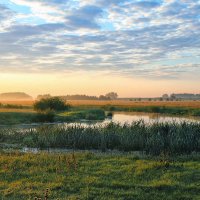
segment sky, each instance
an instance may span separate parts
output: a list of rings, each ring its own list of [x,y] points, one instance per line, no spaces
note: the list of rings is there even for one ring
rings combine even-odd
[[[34,96],[38,94],[50,93],[54,95],[69,94],[79,94],[98,95],[113,91],[117,92],[122,97],[147,97],[159,96],[165,93],[181,92],[200,93],[200,0],[194,0],[0,0],[0,92],[24,91]]]

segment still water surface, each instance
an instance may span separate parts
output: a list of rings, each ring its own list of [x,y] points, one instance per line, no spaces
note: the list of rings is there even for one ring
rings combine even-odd
[[[147,123],[160,122],[175,122],[179,123],[184,121],[187,122],[200,122],[200,117],[192,117],[188,116],[188,117],[179,116],[165,115],[161,114],[157,114],[153,113],[153,114],[146,113],[142,113],[126,112],[122,112],[120,113],[114,113],[113,117],[111,121],[115,122],[124,123],[131,123],[134,121],[143,120]]]
[[[127,112],[114,112],[112,118],[106,118],[105,120],[99,121],[93,121],[81,120],[76,122],[70,123],[42,123],[44,124],[39,123],[29,124],[25,124],[10,126],[5,126],[8,127],[12,127],[25,129],[30,128],[45,126],[49,125],[51,126],[55,125],[68,126],[76,125],[77,124],[85,126],[94,125],[103,125],[107,124],[111,122],[123,124],[125,123],[130,124],[134,121],[137,121],[142,120],[146,123],[158,123],[167,122],[171,123],[174,122],[178,123],[185,122],[191,122],[200,123],[200,117],[182,116],[177,116],[158,114],[143,113]],[[0,126],[0,128],[2,127],[6,127],[4,126]]]

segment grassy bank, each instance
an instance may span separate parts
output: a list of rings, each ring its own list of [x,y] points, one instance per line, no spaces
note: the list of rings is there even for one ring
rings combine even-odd
[[[127,112],[140,112],[153,113],[166,114],[175,115],[196,116],[200,116],[200,101],[187,102],[139,102],[119,101],[110,101],[112,102],[106,101],[76,101],[70,101],[71,106],[72,104],[73,110],[80,110],[95,109],[99,108],[104,110],[105,111],[113,112],[111,111],[122,112],[120,111]]]
[[[4,111],[0,112],[0,125],[9,125],[20,124],[24,124],[28,123],[26,124],[32,123],[34,122],[34,118],[36,115],[35,113],[31,112],[10,112],[6,111],[2,112]]]
[[[0,125],[7,125],[24,124],[28,124],[38,122],[38,123],[43,122],[71,122],[79,120],[101,120],[105,119],[105,114],[104,110],[100,109],[96,109],[80,110],[65,112],[52,113],[52,112],[45,114],[47,113],[37,113],[32,110],[26,110],[20,109],[19,111],[5,110],[1,110],[0,115]]]
[[[200,123],[159,123],[147,124],[142,121],[138,121],[128,125],[129,124],[122,125],[113,123],[103,126],[89,126],[75,125],[66,127],[64,126],[47,126],[34,129],[28,129],[23,131],[20,129],[0,129],[0,133],[1,143],[14,143],[21,144],[25,146],[33,147],[46,148],[50,147],[55,148],[91,149],[96,149],[104,151],[111,149],[116,149],[122,151],[142,151],[152,155],[158,155],[163,153],[167,155],[185,154],[189,154],[193,152],[200,152]]]
[[[59,121],[76,121],[81,119],[90,120],[104,120],[105,118],[105,114],[104,110],[100,109],[88,109],[86,110],[76,110],[68,112],[59,113],[56,117],[56,120]]]
[[[139,107],[141,106],[135,107],[131,107],[117,106],[105,105],[107,106],[102,106],[101,108],[107,111],[119,111],[134,112],[138,112],[155,113],[163,114],[178,115],[196,116],[200,116],[200,108],[194,108],[176,107],[158,106],[149,106]]]
[[[109,101],[89,100],[72,100],[66,102],[71,105],[73,108],[73,110],[77,110],[96,109],[102,108],[107,111],[113,110],[120,111],[144,112],[153,112],[169,114],[186,115],[194,115],[199,116],[200,114],[200,101],[141,101],[115,100]],[[29,108],[33,107],[34,101],[27,102],[19,101],[8,101],[6,102],[0,102],[0,109],[2,107],[1,106],[11,108]]]
[[[153,113],[164,114],[182,116],[200,116],[200,108],[187,107],[163,106],[134,106],[116,105],[111,105],[107,104],[109,105],[78,105],[73,107],[74,110],[83,110],[99,108],[109,112],[138,112]]]
[[[199,200],[199,187],[200,159],[199,155],[194,156],[180,157],[173,158],[173,161],[164,161],[159,158],[140,158],[133,155],[101,155],[90,153],[62,154],[22,154],[17,152],[15,153],[0,153],[0,198],[4,200],[32,200],[36,197],[44,199],[46,192],[45,192],[48,187],[48,200],[64,200],[68,199],[79,200],[94,199],[98,200],[102,199],[107,200],[147,200]]]

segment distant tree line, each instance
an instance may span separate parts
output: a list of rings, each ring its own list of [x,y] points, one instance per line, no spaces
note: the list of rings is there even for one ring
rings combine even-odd
[[[162,97],[163,100],[200,100],[200,94],[185,93],[181,93],[177,94],[174,93],[169,95],[168,94],[164,94]]]
[[[81,95],[75,94],[77,95],[70,95],[60,96],[58,97],[64,100],[113,100],[118,98],[118,94],[114,92],[110,92],[104,95],[100,95],[99,97],[95,96]],[[37,100],[46,99],[53,97],[49,94],[45,94],[43,95],[39,95],[37,96]]]

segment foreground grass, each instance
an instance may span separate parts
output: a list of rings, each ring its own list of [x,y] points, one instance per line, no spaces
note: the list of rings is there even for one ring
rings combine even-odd
[[[130,154],[117,155],[113,155],[86,153],[66,154],[25,154],[17,153],[0,153],[0,198],[3,200],[33,200],[35,196],[44,199],[44,193],[47,187],[49,190],[49,200],[57,199],[61,200],[72,199],[79,199],[86,200],[86,199],[131,200],[198,200],[200,193],[200,186],[199,182],[200,170],[200,159],[199,155],[193,156],[177,157],[170,161],[163,161],[157,158],[140,158]]]

